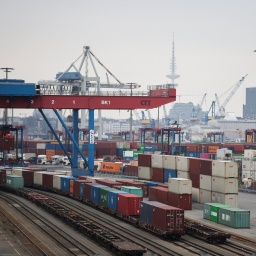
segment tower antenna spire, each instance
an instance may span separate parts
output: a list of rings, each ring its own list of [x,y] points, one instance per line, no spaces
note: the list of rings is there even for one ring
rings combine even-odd
[[[13,68],[5,67],[6,68],[2,68],[1,67],[2,71],[3,69],[6,74],[6,79],[8,79],[8,73],[12,71],[10,70],[15,70]]]
[[[171,83],[176,87],[179,85],[177,84],[175,84],[175,80],[179,78],[181,76],[177,74],[176,73],[176,65],[175,50],[174,36],[174,32],[173,34],[173,38],[172,49],[172,55],[170,68],[171,72],[170,74],[166,76],[166,77],[171,79]]]

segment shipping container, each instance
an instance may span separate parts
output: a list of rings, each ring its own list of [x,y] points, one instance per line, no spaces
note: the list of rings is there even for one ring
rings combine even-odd
[[[118,209],[118,194],[127,194],[127,192],[119,190],[110,190],[108,193],[107,207],[112,210],[117,211]]]
[[[189,178],[192,182],[192,187],[199,188],[200,188],[200,174],[198,173],[189,172]]]
[[[139,181],[141,180],[135,180],[133,181],[127,182],[127,186],[133,186],[137,187],[142,188],[143,192],[143,197],[148,197],[148,188],[147,184],[144,184],[146,183]]]
[[[166,205],[162,203],[157,201],[142,201],[140,207],[141,212],[140,215],[140,222],[147,223],[145,224],[153,225],[153,217],[154,207],[157,206],[162,206]]]
[[[200,174],[208,175],[211,176],[212,174],[212,160],[205,159],[201,159],[201,163]]]
[[[221,224],[234,228],[250,228],[250,211],[237,208],[220,208],[219,211],[219,217],[218,222]]]
[[[189,158],[189,172],[191,172],[195,173],[200,174],[201,164],[201,159],[197,158]]]
[[[34,171],[25,169],[25,170],[22,171],[22,175],[24,179],[24,186],[29,187],[33,186],[34,180]]]
[[[179,177],[177,175],[177,170],[168,169],[164,169],[164,178],[163,182],[168,182],[169,178],[175,178]]]
[[[151,155],[149,154],[139,154],[138,157],[138,166],[143,167],[151,167]]]
[[[185,171],[177,171],[177,178],[180,178],[189,179],[189,172]]]
[[[61,177],[65,177],[65,175],[54,175],[53,180],[53,188],[57,190],[61,190]]]
[[[238,207],[238,194],[228,194],[220,193],[212,191],[212,202],[215,203],[219,203],[223,204],[228,205],[231,207]]]
[[[149,190],[149,201],[156,201],[166,204],[168,204],[168,187],[164,188],[166,187],[155,186],[157,187],[150,187]]]
[[[192,194],[177,194],[172,192],[168,192],[168,202],[167,204],[171,206],[179,208],[185,210],[192,210]]]
[[[107,207],[108,203],[108,193],[111,191],[115,191],[116,189],[110,187],[106,187],[104,188],[100,188],[100,199],[99,204],[103,206]]]
[[[212,189],[212,177],[207,175],[200,174],[200,187],[198,188],[211,191]]]
[[[152,167],[152,180],[158,182],[164,182],[164,169],[162,168],[158,168]]]
[[[222,208],[229,208],[230,206],[222,204],[216,205],[212,204],[211,206],[210,204],[210,220],[214,222],[218,223],[219,219],[219,209]]]
[[[137,195],[143,197],[143,193],[142,188],[140,188],[132,186],[121,186],[121,191],[127,192],[128,193]]]
[[[169,169],[176,170],[177,168],[176,160],[176,156],[172,155],[164,155],[163,160],[163,168],[165,169]]]
[[[13,189],[19,188],[23,188],[24,186],[24,178],[22,176],[12,175],[8,175],[10,176],[6,176],[6,187],[15,188]]]
[[[192,186],[192,201],[197,202],[199,203],[200,199],[200,189],[198,188],[193,188]]]
[[[187,179],[179,178],[170,178],[168,182],[168,190],[171,192],[178,194],[191,194],[192,192],[192,184],[191,180]]]
[[[211,220],[211,208],[212,204],[214,206],[222,205],[219,203],[204,203],[203,206],[203,218],[209,220]]]
[[[212,201],[212,192],[209,190],[200,189],[199,192],[199,203],[203,204],[206,203],[211,203]]]
[[[118,194],[118,212],[125,215],[140,215],[140,206],[141,202],[143,199],[144,198],[133,194],[126,193],[128,194]]]
[[[237,178],[238,176],[238,164],[235,162],[231,161],[227,161],[213,160],[212,163],[212,176],[222,177],[227,178]]]
[[[100,171],[112,173],[120,173],[121,169],[121,168],[123,165],[123,163],[121,162],[101,162],[100,165]]]
[[[154,154],[152,154],[151,157],[151,167],[159,168],[163,168],[164,155]]]
[[[2,170],[0,170],[0,183],[1,187],[2,185],[6,185],[6,171]]]
[[[103,185],[97,184],[99,185],[92,185],[91,188],[91,201],[97,204],[101,203],[100,202],[100,189],[102,188],[106,188],[108,187]]]
[[[180,156],[176,156],[176,160],[177,170],[180,171],[184,171],[188,172],[189,170],[189,159],[188,157]]]
[[[152,222],[154,227],[165,231],[174,232],[184,232],[184,210],[174,207],[166,205],[167,206],[158,206],[154,207],[152,219]]]
[[[150,167],[140,166],[139,164],[138,169],[138,177],[139,179],[152,180],[152,168]]]
[[[234,194],[238,193],[238,179],[236,178],[225,178],[212,176],[212,191],[216,192],[225,193],[225,194],[230,193],[234,193]]]

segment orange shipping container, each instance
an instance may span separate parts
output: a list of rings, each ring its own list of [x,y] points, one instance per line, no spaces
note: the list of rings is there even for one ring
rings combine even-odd
[[[105,172],[119,173],[121,168],[124,165],[120,162],[101,162],[100,167],[100,171]]]
[[[47,161],[50,161],[52,156],[56,155],[55,154],[55,150],[49,149],[46,150],[46,155]]]
[[[219,150],[219,144],[218,146],[216,145],[217,146],[212,145],[210,146],[208,146],[208,153],[216,153],[217,151],[218,148]]]
[[[73,194],[74,190],[74,180],[70,180],[70,189],[69,193],[72,194]]]

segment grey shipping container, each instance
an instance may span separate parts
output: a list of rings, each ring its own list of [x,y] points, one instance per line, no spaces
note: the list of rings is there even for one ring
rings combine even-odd
[[[233,228],[250,228],[250,211],[237,208],[219,208],[219,223]]]

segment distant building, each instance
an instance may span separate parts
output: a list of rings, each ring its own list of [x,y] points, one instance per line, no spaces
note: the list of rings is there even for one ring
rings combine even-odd
[[[175,103],[172,109],[170,109],[169,114],[171,120],[176,120],[178,121],[182,119],[188,120],[192,117],[192,113],[194,108],[194,106],[192,102],[188,102],[190,103]]]
[[[246,88],[246,104],[243,105],[243,118],[246,119],[255,120],[256,118],[256,100],[255,102],[256,96],[256,87],[252,87],[250,88]]]

